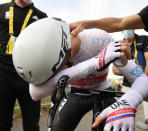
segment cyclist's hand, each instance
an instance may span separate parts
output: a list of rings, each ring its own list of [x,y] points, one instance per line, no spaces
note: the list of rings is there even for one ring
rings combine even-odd
[[[129,51],[128,47],[126,43],[112,42],[110,43],[101,51],[97,57],[98,57],[98,69],[101,70],[109,66],[109,64],[116,60],[117,59],[121,58],[122,59],[122,63],[125,64],[126,64],[127,60],[130,59],[130,52],[129,54],[130,50]]]
[[[124,95],[116,102],[102,111],[100,115],[96,117],[96,119],[92,127],[95,128],[105,119],[106,119],[106,123],[104,129],[106,131],[111,131],[113,128],[113,131],[120,131],[120,128],[123,131],[127,131],[127,130],[131,131],[135,131],[135,114],[137,105],[142,101],[142,100],[141,96],[139,96],[139,92],[138,94],[135,90],[131,90]],[[140,99],[136,99],[139,97]]]
[[[113,131],[120,131],[120,128],[123,131],[127,131],[128,128],[129,130],[130,131],[135,131],[134,127],[135,123],[135,114],[136,110],[133,108],[127,108],[115,109],[117,110],[113,109],[111,106],[107,108],[98,116],[97,117],[94,124],[93,123],[93,128],[97,127],[103,120],[103,119],[107,118],[106,123],[104,129],[106,131],[111,131],[112,127],[113,129]],[[116,102],[115,104],[117,104]]]

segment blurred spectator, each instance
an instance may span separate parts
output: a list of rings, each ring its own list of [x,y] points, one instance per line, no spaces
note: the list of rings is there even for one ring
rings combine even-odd
[[[18,99],[19,104],[21,108],[23,123],[23,127],[24,131],[39,131],[40,106],[40,101],[36,102],[32,100],[30,95],[29,92],[29,84],[19,77],[13,65],[12,56],[13,47],[16,40],[21,31],[23,31],[25,27],[41,18],[47,17],[47,15],[35,7],[34,6],[31,0],[12,0],[12,2],[3,4],[0,5],[0,101],[1,105],[0,112],[0,131],[10,131],[12,126],[13,114],[14,107],[16,99]]]

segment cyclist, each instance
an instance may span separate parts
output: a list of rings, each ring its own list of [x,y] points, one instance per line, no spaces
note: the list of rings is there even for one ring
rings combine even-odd
[[[89,106],[80,112],[76,112],[77,108],[74,112],[70,113],[71,108],[66,105],[69,109],[68,113],[71,114],[60,118],[61,121],[66,121],[62,119],[65,117],[72,125],[68,127],[64,127],[64,124],[59,124],[60,126],[56,126],[57,130],[73,130],[76,126],[80,119],[85,113],[91,109],[94,98],[90,96],[86,90],[76,89],[81,87],[89,89],[102,90],[106,89],[110,86],[106,79],[107,73],[107,68],[102,71],[98,72],[96,71],[104,68],[103,67],[107,65],[115,59],[121,56],[125,62],[127,58],[125,54],[129,55],[125,43],[117,43],[113,42],[112,38],[105,32],[101,30],[97,29],[85,30],[84,32],[80,33],[78,37],[71,38],[72,43],[71,46],[71,51],[72,61],[75,66],[64,70],[59,73],[55,75],[55,74],[60,68],[55,68],[54,73],[52,71],[48,72],[48,71],[53,69],[57,63],[60,64],[55,59],[57,58],[59,61],[59,52],[57,57],[54,49],[57,49],[57,51],[61,52],[61,42],[64,38],[64,43],[62,43],[62,49],[68,51],[71,42],[67,42],[69,35],[64,29],[69,27],[64,22],[56,21],[52,19],[48,18],[48,19],[41,20],[32,25],[24,30],[20,36],[16,41],[17,43],[14,48],[14,53],[13,58],[16,69],[21,76],[29,82],[33,83],[30,87],[30,92],[34,100],[37,100],[50,94],[53,90],[56,82],[61,75],[66,74],[70,76],[69,83],[73,83],[71,85],[77,88],[73,88],[72,93],[69,97],[68,101],[76,101],[80,102],[78,98],[84,98],[87,100],[89,96],[90,104],[86,104],[82,102],[85,106]],[[118,66],[121,72],[124,72],[125,76],[133,82],[137,76],[129,75],[129,72],[135,69],[139,72],[140,76],[143,72],[138,68],[136,64],[130,61],[124,66]],[[25,42],[27,46],[23,47],[23,51],[28,51],[27,53],[30,54],[32,53],[32,47],[36,46],[33,57],[29,58],[26,59],[26,53],[25,54],[20,50],[17,53],[17,50],[22,48],[21,43]],[[70,115],[75,112],[79,115],[71,119]],[[37,34],[39,29],[43,34]],[[125,52],[118,52],[119,48],[120,49]],[[76,121],[70,122],[70,120],[75,120],[73,119],[77,119]],[[78,81],[76,81],[81,78],[85,78]],[[41,42],[44,45],[40,46]],[[50,53],[52,54],[51,59],[50,57]],[[29,63],[29,66],[24,63]],[[89,95],[85,98],[84,95]],[[76,99],[71,99],[72,96]],[[63,108],[60,114],[62,114]],[[66,45],[63,49],[64,44]],[[41,48],[36,48],[39,46]],[[53,47],[52,49],[48,47]],[[124,71],[126,67],[126,72]],[[73,102],[68,102],[72,104]],[[51,78],[54,75],[56,76]],[[67,33],[68,35],[64,35]],[[37,41],[36,39],[40,39]],[[70,124],[66,124],[66,126]],[[50,40],[49,35],[51,38]],[[89,52],[86,51],[89,50]]]
[[[24,79],[30,83],[33,91],[33,87],[41,87],[43,88],[38,88],[39,92],[31,91],[36,93],[31,97],[37,96],[40,98],[32,98],[37,100],[42,98],[42,92],[45,91],[43,97],[47,96],[51,93],[55,86],[55,84],[61,75],[68,73],[69,78],[70,76],[69,83],[77,81],[81,78],[85,78],[85,76],[93,72],[96,72],[97,69],[100,69],[114,59],[121,56],[125,62],[127,53],[129,59],[130,55],[125,43],[121,43],[121,49],[125,52],[116,52],[116,50],[120,49],[120,46],[116,47],[116,45],[120,45],[120,43],[114,43],[116,44],[111,43],[104,57],[97,55],[97,57],[89,57],[89,59],[70,68],[64,70],[57,73],[60,69],[59,68],[61,64],[70,65],[69,59],[72,55],[74,57],[77,53],[79,51],[80,41],[79,37],[74,38],[71,46],[70,35],[68,26],[65,22],[52,19],[53,18],[46,18],[32,24],[28,27],[21,33],[16,42],[19,43],[14,45],[13,54],[13,59],[14,65],[19,75]],[[104,62],[100,67],[97,62],[101,63],[101,58]],[[112,54],[112,56],[108,54],[109,50]],[[44,88],[45,85],[45,89],[43,91],[39,90]],[[34,54],[32,55],[28,57],[28,54]],[[23,43],[26,43],[26,45],[22,46]],[[72,46],[71,53],[69,51]],[[79,42],[75,45],[77,40]],[[109,38],[111,41],[111,37],[108,36]],[[86,69],[90,69],[87,72]],[[40,30],[41,34],[38,33]],[[52,38],[50,40],[49,36]],[[79,70],[76,72],[77,68]],[[94,42],[94,46],[96,46],[95,44]],[[102,49],[104,48],[100,46]],[[53,58],[54,55],[54,60]]]
[[[87,89],[102,90],[111,90],[110,84],[107,78],[109,68],[107,68],[103,70],[98,72],[96,71],[87,75],[83,78],[71,84],[71,91],[68,95],[68,98],[62,109],[60,110],[59,115],[59,119],[58,123],[54,126],[53,126],[51,130],[56,131],[74,131],[82,117],[89,111],[93,108],[96,100],[96,96],[91,94]],[[96,29],[89,29],[91,30],[86,30],[80,33],[77,38],[71,38],[71,61],[73,65],[73,66],[78,64],[79,63],[87,60],[95,56],[110,43],[114,41],[112,37],[109,34],[102,30]],[[107,107],[111,104],[116,101],[115,99],[110,97],[103,100],[105,108],[106,107]]]

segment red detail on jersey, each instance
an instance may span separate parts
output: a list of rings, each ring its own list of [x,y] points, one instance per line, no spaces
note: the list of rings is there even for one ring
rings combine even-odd
[[[94,82],[98,80],[101,80],[106,78],[108,74],[108,72],[107,72],[101,76],[93,78],[88,78],[82,79],[72,84],[72,85],[81,86],[86,86],[87,84],[87,82]]]

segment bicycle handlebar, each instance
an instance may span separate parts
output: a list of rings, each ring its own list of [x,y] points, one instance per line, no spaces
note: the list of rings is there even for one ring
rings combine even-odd
[[[102,95],[103,98],[118,97],[120,97],[125,93],[121,92],[114,91],[106,90],[90,90],[88,91],[92,94],[98,95]]]

